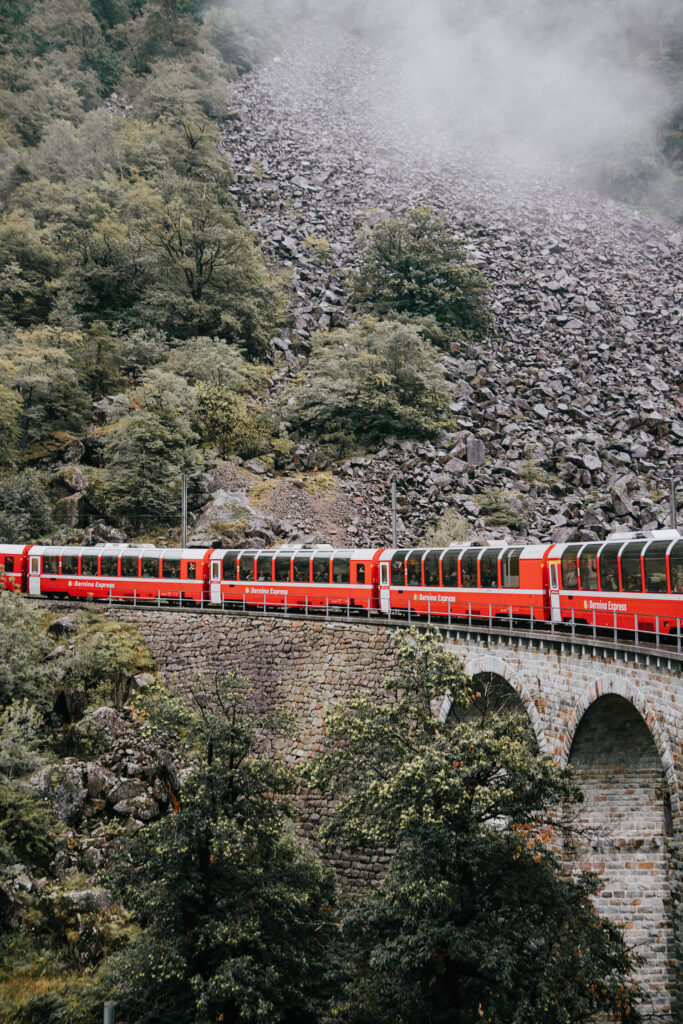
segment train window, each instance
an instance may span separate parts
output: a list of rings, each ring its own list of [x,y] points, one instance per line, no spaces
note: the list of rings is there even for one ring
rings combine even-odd
[[[423,562],[424,570],[424,578],[426,586],[439,587],[439,562],[442,552],[441,550],[430,550],[426,555]]]
[[[405,558],[408,553],[407,550],[399,550],[394,552],[391,561],[391,586],[403,586],[405,582],[404,572]]]
[[[223,557],[223,579],[226,580],[233,581],[237,580],[237,567],[238,551],[228,551]]]
[[[334,583],[342,584],[346,584],[350,583],[350,558],[342,556],[335,556],[333,559],[333,567],[332,574]]]
[[[627,592],[642,592],[641,553],[644,546],[644,542],[631,542],[625,546],[620,557],[621,567],[622,589]]]
[[[617,543],[613,543],[605,546],[601,551],[598,557],[600,577],[600,590],[605,591],[613,592],[619,590],[618,563],[618,553],[622,544]]]
[[[290,578],[290,573],[291,557],[288,553],[287,555],[280,555],[275,557],[275,566],[274,577],[277,582],[289,582]]]
[[[357,564],[356,569],[356,584],[365,584],[365,564]]]
[[[147,578],[159,578],[159,558],[147,557],[143,557],[141,560],[141,576]]]
[[[406,561],[407,571],[407,578],[408,586],[417,587],[422,586],[422,557],[425,550],[415,550],[410,553]]]
[[[654,593],[665,593],[667,589],[665,555],[670,541],[660,540],[649,544],[645,551],[644,559],[645,577],[645,587],[647,592]]]
[[[567,547],[561,557],[562,587],[565,590],[574,590],[578,589],[577,555],[581,545],[575,544]]]
[[[492,549],[488,548],[482,554],[480,566],[481,582],[482,587],[493,588],[498,588],[498,559],[501,549]]]
[[[4,568],[5,572],[14,572],[14,557],[6,554],[4,561]]]
[[[598,587],[597,564],[597,552],[600,548],[600,544],[591,544],[583,546],[579,558],[579,567],[581,590],[586,591],[597,591]]]
[[[45,555],[43,558],[43,573],[57,575],[59,571],[59,559],[57,555]]]
[[[179,579],[181,576],[181,563],[179,557],[167,557],[162,559],[162,577],[170,579]]]
[[[74,555],[64,555],[62,558],[62,575],[76,575],[78,571],[78,556]]]
[[[220,562],[211,562],[211,576],[212,580],[216,580],[216,581],[220,579]]]
[[[298,554],[294,556],[293,575],[294,582],[301,583],[310,583],[310,554]]]
[[[81,556],[81,575],[90,577],[98,575],[98,556],[90,554]]]
[[[192,580],[196,580],[196,570],[197,562],[191,561],[187,563],[187,579]]]
[[[262,554],[257,557],[257,578],[259,582],[272,582],[273,576],[273,557],[271,552],[267,554]]]
[[[254,560],[255,552],[251,551],[245,551],[240,555],[239,564],[240,580],[245,581],[254,581]]]
[[[477,563],[480,549],[476,548],[469,548],[464,553],[461,560],[461,578],[463,587],[477,587]]]
[[[330,583],[329,556],[315,556],[313,559],[313,583]]]
[[[461,549],[452,549],[450,548],[445,551],[442,562],[443,587],[458,587],[458,560]]]
[[[675,594],[683,594],[683,541],[678,541],[674,545],[669,557],[670,567],[671,592]]]
[[[501,562],[501,572],[502,586],[505,588],[519,588],[520,584],[520,580],[519,567],[521,548],[508,548],[504,552]]]
[[[118,574],[118,556],[104,555],[101,558],[101,575],[108,577],[116,577]]]
[[[138,576],[139,560],[139,556],[135,555],[123,555],[121,558],[121,577],[130,578],[135,578]]]

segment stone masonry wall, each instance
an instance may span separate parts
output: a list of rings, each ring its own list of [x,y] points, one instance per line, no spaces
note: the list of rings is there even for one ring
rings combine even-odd
[[[586,795],[580,823],[588,830],[579,851],[580,864],[604,874],[605,884],[599,910],[626,924],[631,939],[646,959],[640,976],[658,1021],[683,1020],[683,965],[681,899],[683,876],[681,797],[683,786],[681,726],[683,719],[683,677],[673,669],[620,663],[594,656],[455,638],[447,641],[472,676],[491,674],[506,682],[522,700],[543,752],[574,766]],[[114,608],[106,614],[136,623],[165,676],[176,676],[181,687],[190,685],[196,672],[209,677],[240,667],[254,684],[253,698],[257,711],[280,709],[292,713],[294,728],[286,737],[263,736],[263,744],[293,764],[321,750],[325,710],[362,690],[381,700],[389,699],[383,684],[392,671],[391,633],[383,628],[352,624],[235,617]],[[338,864],[352,884],[376,878],[384,859],[376,855]],[[307,832],[330,810],[310,798],[301,802]]]

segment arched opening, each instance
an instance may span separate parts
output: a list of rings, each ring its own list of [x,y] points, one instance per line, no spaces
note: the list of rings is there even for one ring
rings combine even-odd
[[[534,738],[537,749],[540,746],[525,704],[510,682],[497,673],[490,671],[481,671],[472,675],[476,696],[471,707],[471,715],[484,721],[492,715],[512,716],[526,727]]]
[[[580,866],[602,876],[605,886],[596,901],[599,912],[625,925],[628,942],[645,958],[638,977],[656,1013],[664,1017],[672,1012],[675,983],[675,962],[672,902],[673,866],[667,840],[672,832],[670,795],[662,762],[648,726],[634,706],[622,696],[610,694],[599,697],[586,711],[576,731],[569,758],[575,780],[584,792],[584,803],[574,809],[573,820],[575,827],[574,851]]]

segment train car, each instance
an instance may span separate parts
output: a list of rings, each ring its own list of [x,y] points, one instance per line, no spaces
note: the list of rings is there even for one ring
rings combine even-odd
[[[583,623],[609,629],[663,633],[678,632],[683,614],[683,537],[679,530],[656,530],[646,536],[642,534],[615,534],[600,542],[560,544],[553,546],[548,555],[550,578],[549,594],[553,621]]]
[[[210,559],[210,603],[238,606],[297,608],[340,608],[371,610],[377,608],[378,559],[380,551],[371,549],[338,550],[326,545],[308,549],[294,546],[271,549],[214,550]]]
[[[545,621],[549,619],[547,558],[549,545],[500,545],[482,546],[462,544],[446,548],[386,549],[380,557],[380,607],[385,615],[395,611],[413,615],[484,619],[525,618]]]
[[[92,547],[31,546],[28,555],[28,592],[30,596],[64,596],[77,598],[126,599],[145,601],[166,600],[187,600],[200,604],[204,599],[208,585],[208,560],[212,549],[160,549],[108,544]]]
[[[0,548],[0,590],[26,591],[26,581],[29,545],[16,545],[2,544]]]

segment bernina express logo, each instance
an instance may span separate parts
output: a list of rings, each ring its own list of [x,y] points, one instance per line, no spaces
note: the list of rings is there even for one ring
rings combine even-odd
[[[68,587],[72,587],[73,586],[73,582],[72,580],[68,580]]]

